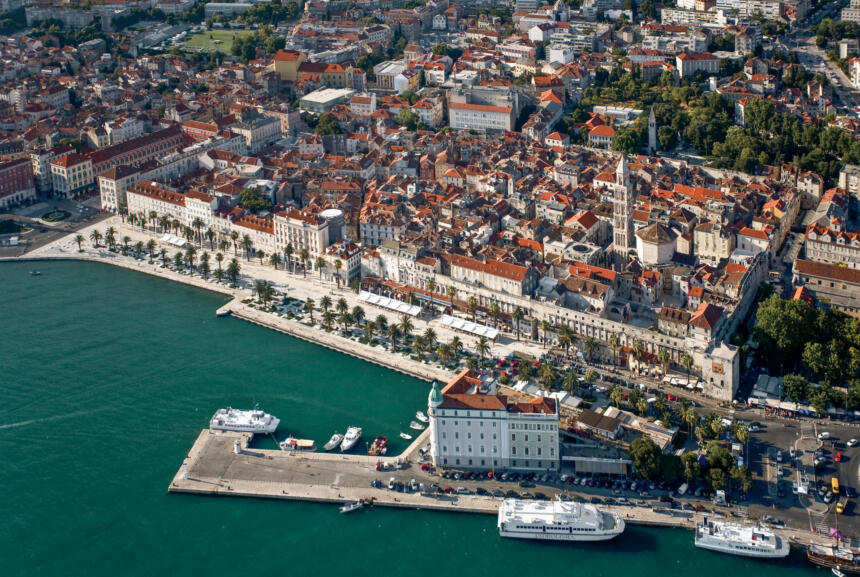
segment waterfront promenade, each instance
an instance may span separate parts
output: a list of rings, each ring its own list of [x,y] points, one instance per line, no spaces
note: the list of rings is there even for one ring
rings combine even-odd
[[[449,380],[455,373],[435,363],[415,361],[411,358],[388,350],[381,345],[373,347],[341,336],[338,331],[327,332],[318,327],[310,327],[298,320],[284,318],[246,305],[243,301],[252,298],[252,288],[255,280],[267,280],[279,292],[300,302],[312,297],[318,305],[322,296],[327,295],[334,301],[344,297],[350,308],[361,306],[369,320],[383,315],[390,324],[399,322],[399,315],[358,300],[357,295],[347,288],[337,289],[333,283],[319,280],[312,272],[306,276],[260,264],[259,260],[246,260],[237,256],[241,266],[240,286],[235,288],[226,283],[219,283],[211,276],[206,280],[196,274],[184,274],[163,266],[157,261],[150,263],[147,258],[137,259],[109,251],[106,247],[94,248],[89,238],[90,231],[97,230],[103,234],[107,227],[113,226],[117,231],[117,239],[128,236],[132,246],[139,241],[146,243],[153,238],[157,243],[156,253],[163,247],[172,255],[177,249],[160,241],[160,234],[123,223],[116,215],[78,232],[85,238],[80,252],[72,234],[18,257],[0,260],[30,261],[67,259],[100,262],[114,265],[227,295],[232,300],[218,311],[240,318],[425,380]],[[430,327],[436,333],[438,342],[448,342],[456,336],[462,341],[467,349],[474,350],[477,339],[455,331],[441,324],[438,318],[413,318],[414,334],[420,334]],[[496,342],[490,344],[488,356],[503,357],[515,352],[525,353],[538,358],[545,350],[537,343],[515,340],[502,334]],[[231,246],[225,254],[225,267],[230,258],[234,258]],[[205,246],[198,249],[198,253],[209,248]],[[208,250],[213,256],[216,251]]]

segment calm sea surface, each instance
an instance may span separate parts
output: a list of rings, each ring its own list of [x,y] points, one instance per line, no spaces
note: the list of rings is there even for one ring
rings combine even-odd
[[[388,435],[395,453],[405,446],[398,433],[406,430],[416,410],[425,409],[428,384],[233,318],[217,319],[213,313],[226,297],[107,265],[71,263],[0,263],[0,576],[139,575],[301,575],[328,576],[426,575],[517,576],[556,573],[594,577],[623,575],[650,576],[807,575],[816,570],[797,552],[785,563],[751,561],[695,550],[690,531],[632,528],[609,544],[573,545],[500,540],[492,516],[374,509],[343,517],[333,505],[167,494],[166,489],[190,446],[215,410],[222,406],[251,407],[255,402],[281,418],[280,438],[290,433],[324,443],[333,431],[362,425],[366,436]],[[42,276],[28,274],[37,267]]]

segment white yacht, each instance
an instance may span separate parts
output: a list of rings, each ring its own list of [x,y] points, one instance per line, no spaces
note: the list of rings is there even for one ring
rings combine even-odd
[[[210,421],[210,429],[219,430],[268,434],[274,432],[277,428],[279,424],[279,419],[256,408],[253,410],[240,410],[229,407],[225,409],[219,409],[214,415]]]
[[[498,525],[500,536],[529,539],[569,541],[600,541],[609,540],[621,534],[625,528],[625,523],[619,514],[597,510],[593,505],[573,502],[506,499],[500,506],[498,514]]]
[[[428,423],[429,419],[422,411],[418,411],[415,416],[417,420],[418,420],[424,423]]]
[[[770,558],[783,558],[789,555],[790,545],[788,541],[776,535],[772,531],[759,527],[714,521],[705,518],[702,522],[697,524],[694,543],[697,547],[719,552],[749,557]]]
[[[356,444],[359,440],[362,434],[362,429],[359,427],[349,427],[341,443],[340,448],[342,452],[346,452],[352,449]]]

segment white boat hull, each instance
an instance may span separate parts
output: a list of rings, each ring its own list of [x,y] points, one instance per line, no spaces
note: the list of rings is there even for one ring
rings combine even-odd
[[[551,541],[571,541],[584,542],[589,541],[593,542],[606,541],[613,539],[623,532],[623,524],[620,531],[616,531],[603,533],[581,533],[577,534],[576,530],[566,533],[561,531],[551,532],[540,532],[516,530],[508,530],[504,528],[500,528],[500,534],[502,537]]]
[[[267,434],[274,433],[279,424],[279,419],[273,417],[272,420],[264,427],[247,426],[226,424],[220,425],[214,420],[210,423],[210,429],[236,432],[240,432],[260,434]]]
[[[780,548],[769,551],[762,551],[743,549],[720,545],[705,543],[696,540],[694,543],[696,547],[720,553],[753,558],[759,558],[774,559],[787,557],[790,551],[790,546],[788,542],[783,539]]]

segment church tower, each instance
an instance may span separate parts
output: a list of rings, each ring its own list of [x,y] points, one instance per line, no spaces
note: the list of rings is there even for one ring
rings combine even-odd
[[[657,132],[656,121],[653,109],[651,106],[648,123],[648,155],[655,155],[657,148]]]
[[[626,259],[629,249],[633,248],[633,228],[632,223],[634,194],[631,184],[629,170],[625,154],[623,153],[616,169],[613,199],[613,249],[617,256],[621,257],[622,264]]]

